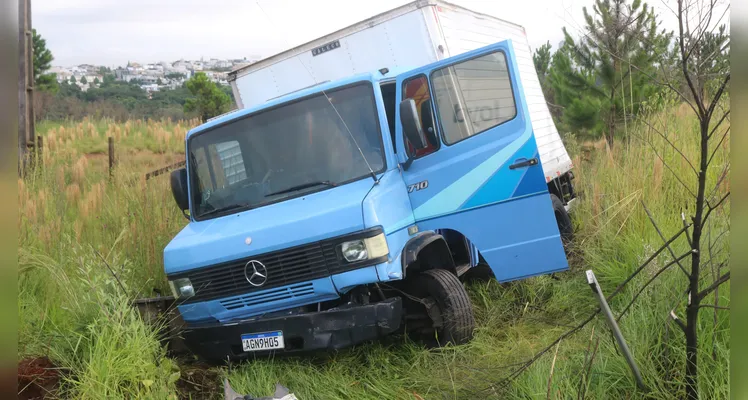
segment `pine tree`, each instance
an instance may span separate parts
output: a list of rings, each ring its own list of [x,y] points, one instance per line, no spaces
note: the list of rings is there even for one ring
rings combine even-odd
[[[58,86],[55,74],[44,73],[50,69],[53,56],[51,52],[46,46],[46,40],[39,35],[35,29],[32,29],[33,73],[34,83],[37,90],[42,91],[57,92]]]
[[[533,55],[533,62],[542,85],[543,81],[544,83],[545,78],[548,73],[549,68],[551,59],[551,46],[548,40],[547,43],[538,48]]]
[[[549,41],[548,42],[538,48],[533,55],[533,61],[539,80],[544,97],[555,122],[560,124],[561,112],[560,114],[561,108],[555,104],[553,104],[555,101],[555,95],[552,87],[548,81],[548,77],[551,71],[551,62],[552,58],[551,49],[551,45]]]
[[[585,129],[595,133],[603,131],[609,146],[613,145],[617,124],[622,120],[625,125],[627,117],[637,113],[642,103],[660,89],[650,82],[657,71],[657,64],[662,54],[666,53],[670,38],[669,34],[657,31],[657,22],[653,10],[639,0],[635,0],[630,4],[625,0],[597,0],[593,6],[593,14],[589,13],[586,6],[583,10],[586,23],[583,36],[576,41],[564,27],[566,52],[553,61],[561,63],[552,80],[554,91],[566,92],[569,103],[565,103],[564,118],[571,129]],[[594,111],[588,107],[598,107]]]

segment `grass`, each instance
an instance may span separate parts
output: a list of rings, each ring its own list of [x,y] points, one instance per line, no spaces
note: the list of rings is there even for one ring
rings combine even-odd
[[[584,392],[586,398],[677,398],[683,396],[684,337],[667,318],[671,309],[684,316],[686,279],[676,266],[667,270],[642,295],[621,320],[621,328],[638,363],[650,392],[639,391],[601,316],[559,344],[511,382],[503,381],[513,370],[596,309],[597,304],[582,274],[591,267],[608,294],[663,243],[642,209],[643,201],[667,236],[682,228],[681,212],[692,208],[685,190],[667,168],[685,177],[690,169],[663,140],[644,126],[629,126],[629,140],[619,142],[612,152],[566,139],[575,156],[576,187],[583,195],[572,216],[577,229],[569,273],[534,278],[502,286],[494,282],[469,287],[478,324],[475,340],[462,346],[430,351],[399,336],[322,356],[257,360],[214,369],[218,375],[227,377],[238,392],[270,396],[277,381],[303,399],[464,398],[569,398]],[[58,396],[81,398],[171,398],[190,395],[179,390],[178,381],[190,369],[167,356],[153,331],[143,324],[127,299],[151,295],[153,288],[165,291],[161,250],[186,222],[173,204],[166,175],[144,182],[143,173],[182,159],[183,135],[191,123],[130,121],[126,124],[89,120],[78,123],[43,123],[37,127],[45,137],[43,168],[19,183],[19,357],[46,355],[66,371]],[[703,309],[700,320],[700,387],[703,398],[726,398],[729,394],[730,311]],[[648,122],[665,131],[682,152],[695,159],[697,121],[682,107],[673,107],[666,112],[653,113]],[[712,217],[711,240],[716,243],[710,252],[716,261],[726,261],[729,254],[729,205]],[[610,303],[614,313],[619,314],[649,277],[670,259],[665,252]],[[729,146],[718,150],[708,173],[711,186],[715,184],[729,159]],[[105,152],[107,134],[116,137],[117,169],[110,180],[105,156],[93,154]],[[719,290],[719,306],[729,306],[729,283]],[[688,250],[686,240],[678,240],[673,246],[677,255]],[[598,348],[587,373],[588,348]],[[103,259],[114,269],[125,291],[109,272]],[[712,269],[705,268],[704,282],[711,282]],[[684,181],[696,188],[693,173]],[[730,190],[728,178],[718,191]]]

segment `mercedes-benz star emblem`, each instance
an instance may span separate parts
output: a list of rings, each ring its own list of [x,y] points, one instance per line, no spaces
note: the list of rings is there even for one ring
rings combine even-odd
[[[267,269],[264,264],[259,261],[255,260],[251,260],[245,264],[244,271],[245,277],[250,285],[257,287],[262,287],[267,281]]]

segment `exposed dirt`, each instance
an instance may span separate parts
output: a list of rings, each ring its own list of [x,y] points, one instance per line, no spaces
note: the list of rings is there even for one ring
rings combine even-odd
[[[181,376],[177,383],[178,394],[181,399],[222,399],[222,387],[220,375],[216,369],[207,364],[195,362],[180,363]]]
[[[46,357],[39,357],[37,358],[28,358],[20,361],[18,365],[18,399],[39,399],[54,398],[59,387],[60,375],[60,370]]]

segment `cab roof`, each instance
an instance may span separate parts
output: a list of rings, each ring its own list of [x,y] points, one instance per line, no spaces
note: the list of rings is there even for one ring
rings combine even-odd
[[[373,84],[377,84],[383,81],[394,80],[398,74],[409,69],[397,68],[388,70],[384,75],[379,71],[357,74],[344,78],[333,81],[324,82],[286,94],[249,108],[234,110],[212,119],[188,131],[186,135],[187,140],[192,135],[241,118],[259,111],[301,98],[358,82],[370,82]]]

